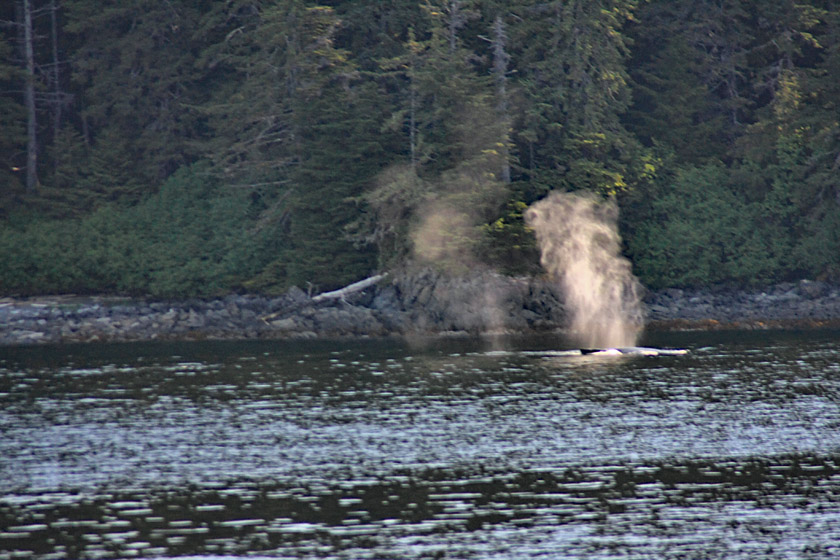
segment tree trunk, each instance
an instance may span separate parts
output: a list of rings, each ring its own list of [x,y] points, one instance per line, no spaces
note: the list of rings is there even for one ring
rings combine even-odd
[[[410,154],[412,171],[413,169],[416,174],[418,165],[417,149],[416,126],[416,97],[417,95],[413,76],[410,76],[410,107],[409,124]]]
[[[53,143],[57,143],[61,125],[63,98],[61,91],[60,78],[60,66],[58,40],[58,28],[57,17],[58,5],[56,0],[51,0],[51,27],[52,59],[52,75],[54,102],[53,113]]]
[[[510,57],[505,49],[507,36],[505,32],[503,18],[499,14],[494,21],[492,42],[493,52],[493,69],[496,86],[497,108],[498,115],[505,124],[505,132],[502,141],[502,168],[501,172],[503,183],[511,183],[511,169],[509,159],[509,147],[508,130],[510,121],[509,114],[509,106],[507,90],[507,74]]]
[[[51,25],[52,59],[53,105],[53,136],[52,140],[54,152],[58,150],[60,145],[59,139],[61,127],[62,114],[64,99],[61,91],[60,74],[60,67],[58,39],[58,25],[57,18],[58,4],[57,0],[51,0]],[[59,181],[59,154],[54,153],[53,160],[53,185],[58,187]]]
[[[460,19],[459,15],[460,1],[458,0],[451,0],[449,7],[449,53],[453,55],[457,47],[457,32],[459,27]]]
[[[31,0],[23,0],[24,36],[24,47],[26,70],[26,79],[24,91],[27,116],[27,155],[26,166],[27,172],[26,191],[31,194],[37,192],[39,183],[37,173],[37,124],[35,94],[35,72]]]

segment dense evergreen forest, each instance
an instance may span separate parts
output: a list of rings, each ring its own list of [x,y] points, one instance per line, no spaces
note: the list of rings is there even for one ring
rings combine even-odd
[[[642,281],[650,287],[764,283],[802,278],[837,279],[840,267],[840,5],[828,0],[337,0],[13,0],[0,6],[0,294],[119,293],[166,297],[207,296],[234,291],[276,292],[295,285],[320,291],[407,263],[430,263],[453,270],[485,264],[513,274],[537,271],[534,238],[522,220],[523,209],[552,190],[587,190],[618,199],[625,249]]]

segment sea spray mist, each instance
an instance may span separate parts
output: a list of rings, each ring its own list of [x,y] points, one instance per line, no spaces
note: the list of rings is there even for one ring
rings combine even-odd
[[[631,264],[621,253],[621,244],[617,226],[618,209],[614,200],[604,200],[592,194],[568,193],[555,192],[530,207],[526,214],[527,223],[535,232],[541,252],[541,264],[560,285],[564,294],[569,321],[570,334],[580,346],[594,348],[635,346],[643,326],[644,316],[641,300],[641,285],[633,274]]]

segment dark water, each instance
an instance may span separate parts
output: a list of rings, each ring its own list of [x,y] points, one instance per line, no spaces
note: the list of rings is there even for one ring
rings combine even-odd
[[[725,333],[660,336],[644,343],[690,348],[689,356],[591,358],[558,355],[555,340],[371,342],[353,343],[202,343],[0,348],[0,558],[278,557],[283,558],[677,559],[840,558],[840,332],[811,333]]]

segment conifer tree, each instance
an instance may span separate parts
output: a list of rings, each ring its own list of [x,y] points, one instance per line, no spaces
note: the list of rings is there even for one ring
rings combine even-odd
[[[177,0],[162,3],[149,0],[129,3],[115,1],[68,0],[64,2],[68,20],[66,30],[72,41],[81,44],[72,55],[73,79],[79,91],[78,102],[86,139],[103,160],[132,162],[126,174],[115,167],[111,176],[106,169],[101,170],[101,178],[114,193],[137,191],[133,196],[152,190],[180,166],[193,160],[195,155],[191,143],[198,126],[194,114],[186,109],[202,98],[203,92],[197,83],[194,46],[191,40],[191,30],[197,26],[198,10],[195,3]],[[123,140],[115,144],[106,141],[109,135]]]
[[[794,114],[783,114],[785,127],[780,131],[780,138],[789,138],[782,146],[796,149],[795,155],[799,156],[791,183],[796,187],[793,193],[793,201],[796,205],[796,212],[791,218],[797,220],[801,233],[799,245],[795,253],[795,267],[813,276],[837,280],[840,276],[840,184],[837,179],[840,167],[840,86],[836,78],[840,69],[840,9],[834,8],[819,13],[821,34],[815,33],[814,40],[819,43],[819,56],[814,66],[798,73],[800,89]]]
[[[414,256],[419,257],[417,238],[434,237],[436,246],[427,257],[440,266],[463,265],[455,262],[473,252],[479,240],[478,225],[496,217],[503,190],[505,164],[508,160],[507,142],[509,122],[498,113],[494,100],[494,87],[490,74],[483,74],[474,62],[476,57],[464,44],[463,35],[466,24],[481,17],[475,5],[459,0],[439,3],[426,2],[423,7],[426,18],[421,34],[409,33],[403,54],[381,62],[390,78],[396,81],[402,92],[389,124],[405,132],[407,150],[406,165],[398,163],[377,178],[376,187],[366,197],[377,216],[373,231],[406,236],[402,241],[386,236],[389,241],[379,247],[394,247],[399,252],[409,253],[414,244]],[[380,255],[381,260],[388,262],[392,258]]]
[[[635,103],[628,121],[632,129],[646,142],[659,144],[666,149],[673,149],[683,161],[701,162],[713,158],[731,158],[735,142],[751,121],[755,105],[748,59],[754,38],[749,2],[730,0],[675,1],[654,0],[641,4],[636,15],[637,25],[631,26],[635,58],[632,72],[635,88]]]
[[[262,224],[271,224],[285,240],[285,247],[258,281],[263,286],[294,284],[329,289],[368,273],[373,266],[371,252],[355,248],[348,238],[347,226],[355,217],[355,200],[379,163],[381,152],[377,135],[382,123],[377,120],[378,98],[374,89],[367,87],[345,51],[334,45],[341,22],[333,9],[296,0],[274,3],[242,5],[220,42],[209,47],[201,57],[207,67],[221,66],[217,99],[204,110],[214,133],[206,146],[216,168],[232,187],[252,190]]]
[[[22,76],[19,68],[9,62],[12,58],[12,45],[0,34],[0,155],[0,183],[6,186],[0,190],[0,209],[7,205],[9,197],[20,187],[20,171],[25,164],[25,160],[21,157],[22,152],[21,148],[26,142],[25,127],[25,111],[20,101],[11,94],[21,82]]]
[[[33,195],[39,188],[38,170],[38,140],[37,109],[35,95],[36,82],[37,78],[35,65],[33,15],[34,8],[31,0],[22,0],[21,6],[23,21],[23,42],[25,79],[23,84],[25,104],[27,116],[27,145],[26,168],[26,192]]]
[[[208,72],[213,95],[209,103],[200,106],[199,110],[207,119],[210,132],[204,145],[205,156],[214,162],[215,171],[224,177],[229,184],[262,192],[275,190],[288,182],[288,172],[298,161],[292,104],[299,93],[300,69],[315,50],[315,43],[302,44],[301,38],[305,10],[301,2],[263,3],[246,1],[218,7],[205,16],[201,27],[214,38],[202,53],[198,63]]]
[[[630,68],[633,94],[633,103],[629,109],[624,122],[643,144],[676,154],[679,161],[697,163],[724,156],[727,147],[720,135],[722,127],[722,117],[716,109],[716,101],[697,69],[699,54],[680,30],[677,22],[664,14],[661,6],[646,3],[639,11],[636,24],[630,26],[630,34],[634,44],[633,63]]]
[[[519,4],[516,9],[521,21],[516,30],[516,40],[522,49],[518,69],[528,97],[528,106],[524,126],[519,136],[524,167],[537,189],[588,189],[606,193],[619,191],[626,186],[627,157],[632,141],[619,119],[631,102],[625,61],[630,53],[621,28],[636,6],[633,0],[570,0]]]
[[[335,3],[335,10],[342,23],[335,37],[335,44],[351,53],[355,63],[361,71],[375,73],[379,67],[379,61],[400,55],[410,27],[416,27],[422,18],[421,3],[416,0],[354,0]]]
[[[322,90],[297,109],[295,117],[302,123],[300,143],[302,157],[293,175],[293,188],[290,199],[290,225],[289,248],[285,255],[288,283],[300,286],[313,285],[321,290],[336,288],[369,275],[376,267],[375,255],[370,247],[356,245],[350,240],[351,226],[359,211],[355,201],[382,166],[384,154],[376,136],[382,123],[377,117],[376,96],[370,94],[368,84],[356,82],[350,77],[335,74],[327,77]],[[346,84],[335,83],[350,79]]]
[[[491,31],[491,40],[493,60],[493,76],[496,87],[495,95],[497,116],[502,126],[508,129],[512,123],[510,111],[509,74],[510,55],[507,51],[507,45],[508,37],[504,18],[498,13],[494,19]],[[501,159],[501,180],[506,184],[511,182],[511,160],[509,135],[505,133],[499,140],[499,148]]]

